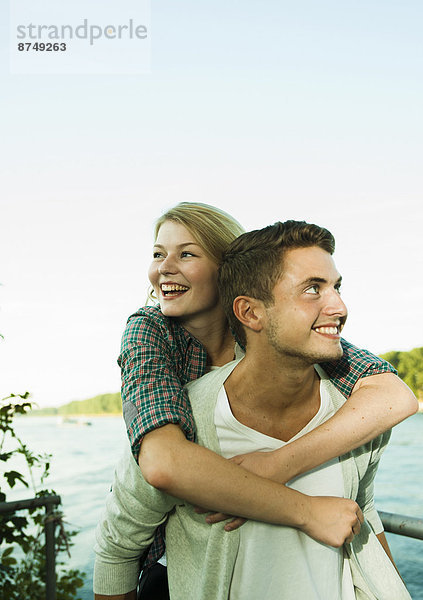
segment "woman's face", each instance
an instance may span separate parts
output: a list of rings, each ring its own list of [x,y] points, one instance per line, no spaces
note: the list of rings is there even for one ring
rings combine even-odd
[[[203,249],[195,240],[191,233],[181,224],[171,221],[166,221],[160,228],[153,249],[153,258],[148,275],[164,315],[177,318],[186,326],[190,324],[200,327],[204,322],[204,318],[212,319],[214,310],[221,310],[217,287],[217,275],[218,267],[206,254]]]

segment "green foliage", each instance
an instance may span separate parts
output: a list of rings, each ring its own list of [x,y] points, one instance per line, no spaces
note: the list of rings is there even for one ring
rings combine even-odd
[[[57,408],[48,408],[35,411],[34,414],[43,415],[73,415],[89,415],[114,414],[118,415],[122,414],[122,406],[120,393],[115,393],[113,394],[103,394],[85,400],[77,401],[73,401]]]
[[[423,398],[423,347],[415,348],[407,352],[405,351],[391,351],[381,356],[393,365],[397,370],[400,377],[413,391],[418,398]]]
[[[45,547],[44,524],[46,516],[44,507],[37,507],[29,510],[0,515],[0,542],[2,549],[0,556],[0,597],[9,600],[21,600],[25,598],[33,600],[45,600]],[[38,486],[43,485],[49,473],[51,456],[45,453],[39,454],[33,453],[24,443],[15,432],[13,422],[15,415],[26,414],[32,407],[32,403],[27,401],[29,394],[20,395],[12,395],[0,401],[0,458],[3,469],[0,480],[0,502],[6,502],[5,486],[10,489],[19,486],[31,488],[35,497],[40,497],[56,493],[46,489],[38,490]],[[63,569],[66,563],[60,557],[65,550],[69,555],[69,549],[72,544],[72,538],[76,532],[65,529],[62,512],[56,509],[47,517],[55,522],[56,579],[57,600],[75,600],[78,588],[82,586],[84,574],[76,570]],[[7,462],[20,457],[23,460],[27,474],[22,473],[14,469],[7,469]]]
[[[121,398],[119,393],[114,394],[106,394],[95,396],[95,397],[80,401],[74,401],[58,408],[58,415],[97,414],[112,413],[121,414],[122,410]]]

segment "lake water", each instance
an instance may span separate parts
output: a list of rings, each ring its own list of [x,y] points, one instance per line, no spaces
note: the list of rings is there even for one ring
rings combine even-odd
[[[54,489],[62,498],[66,520],[78,531],[68,566],[86,571],[86,583],[78,596],[83,600],[93,599],[92,584],[94,531],[112,481],[114,465],[119,457],[126,442],[126,435],[122,419],[117,417],[91,418],[92,426],[81,426],[59,425],[54,417],[25,417],[17,420],[16,429],[28,446],[35,451],[49,451],[53,456],[51,474],[47,486]],[[417,414],[395,428],[389,445],[382,459],[376,481],[376,501],[378,509],[423,518],[423,414]],[[388,534],[388,540],[398,567],[407,585],[413,600],[423,600],[423,541]],[[27,490],[8,496],[8,499],[31,497]]]

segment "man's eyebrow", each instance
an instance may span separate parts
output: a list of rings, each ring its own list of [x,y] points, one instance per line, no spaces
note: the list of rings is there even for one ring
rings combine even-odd
[[[317,277],[310,277],[300,283],[298,286],[299,287],[320,283],[324,284],[328,282],[325,278]],[[339,277],[336,281],[335,285],[340,285],[342,282],[342,276],[339,276]]]

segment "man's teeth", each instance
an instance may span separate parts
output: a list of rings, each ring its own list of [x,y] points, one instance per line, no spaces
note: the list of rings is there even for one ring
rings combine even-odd
[[[337,335],[338,333],[338,327],[316,327],[315,330],[316,331],[319,333],[333,335]]]

